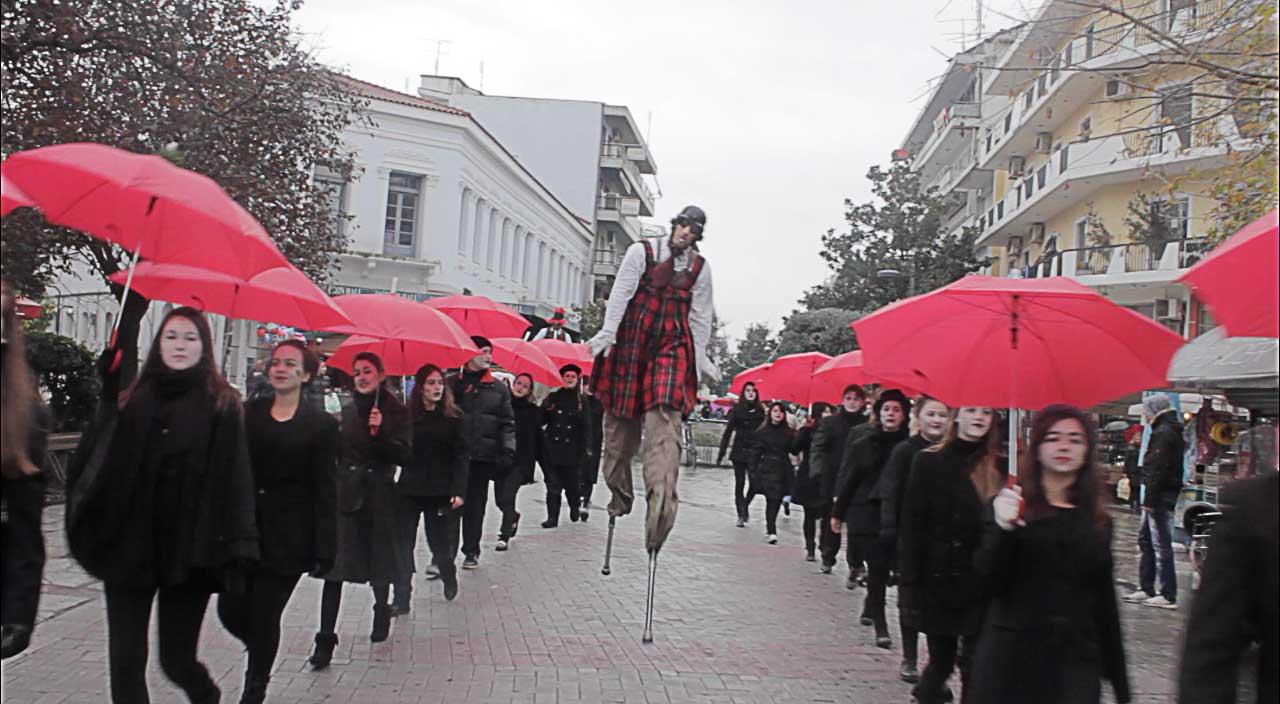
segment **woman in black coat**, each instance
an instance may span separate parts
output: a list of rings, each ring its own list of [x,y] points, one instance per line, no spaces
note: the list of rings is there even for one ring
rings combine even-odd
[[[918,629],[926,634],[931,658],[912,693],[921,704],[933,704],[946,700],[945,683],[958,662],[965,689],[969,680],[971,656],[981,624],[984,599],[973,561],[983,531],[985,507],[1003,483],[999,459],[999,432],[996,428],[993,408],[962,407],[941,448],[923,450],[915,456],[899,525],[899,600],[919,615]]]
[[[509,489],[511,506],[515,505],[518,486],[535,483],[535,468],[541,455],[542,429],[542,410],[533,400],[534,381],[531,375],[525,373],[516,376],[512,384],[511,402],[514,416],[516,449],[514,464],[511,476],[514,481]],[[501,551],[507,550],[509,541],[517,534],[520,514],[515,512],[514,520],[510,522],[509,529],[501,533],[494,550]]]
[[[412,429],[407,410],[386,385],[383,363],[376,354],[360,353],[353,360],[354,395],[351,403],[343,408],[341,426],[341,449],[337,471],[337,550],[333,568],[322,576],[325,581],[322,597],[320,627],[315,638],[316,648],[310,660],[314,669],[327,668],[338,640],[335,630],[344,582],[371,584],[375,599],[371,642],[382,642],[388,637],[392,612],[388,603],[389,587],[403,571],[403,521],[399,495],[394,482],[395,467],[406,465],[411,458]]]
[[[776,524],[777,515],[781,507],[786,484],[786,476],[793,471],[789,454],[792,449],[794,434],[788,424],[785,404],[775,402],[769,406],[767,419],[755,432],[752,437],[750,476],[753,491],[766,497],[766,539],[771,545],[778,542]]]
[[[303,388],[319,370],[319,358],[299,340],[287,340],[274,348],[265,372],[274,393],[245,404],[245,430],[256,492],[256,515],[260,538],[261,563],[248,575],[245,593],[220,595],[217,612],[226,629],[246,645],[248,658],[241,704],[263,703],[280,641],[282,616],[302,572],[324,573],[332,567],[335,553],[336,507],[334,468],[337,452],[338,423],[321,409],[303,399]]]
[[[819,524],[828,514],[829,498],[823,495],[819,470],[811,465],[810,459],[813,434],[815,426],[824,418],[829,417],[834,411],[832,406],[823,402],[815,402],[811,407],[811,411],[807,422],[796,434],[793,440],[791,452],[799,456],[801,461],[796,470],[792,499],[804,508],[804,518],[803,527],[807,562],[816,561],[817,538],[820,528]]]
[[[1129,702],[1130,695],[1111,555],[1111,526],[1101,494],[1102,481],[1094,464],[1096,433],[1089,418],[1076,408],[1057,404],[1037,413],[1031,424],[1030,442],[1021,464],[1020,487],[1003,488],[993,502],[993,520],[988,525],[974,563],[990,597],[969,683],[965,687],[965,701],[975,703],[1035,702],[1046,704],[1097,704],[1101,699],[1101,680],[1110,681],[1117,703]]]
[[[721,464],[727,452],[735,472],[735,503],[738,515],[737,525],[742,528],[749,519],[749,502],[758,491],[755,487],[747,490],[748,472],[751,460],[752,438],[756,430],[765,423],[765,409],[759,398],[755,384],[749,382],[744,385],[740,399],[732,408],[727,419],[727,424],[721,439],[717,465]],[[732,452],[728,451],[732,439]]]
[[[201,626],[211,593],[243,588],[245,570],[259,558],[252,475],[245,441],[239,396],[216,370],[211,332],[202,312],[183,306],[166,315],[136,382],[120,395],[115,348],[105,350],[100,367],[104,370],[102,403],[94,427],[84,435],[68,478],[67,533],[70,550],[87,572],[103,580],[106,600],[111,693],[114,702],[146,702],[149,698],[146,681],[149,624],[153,601],[157,602],[160,668],[194,702],[218,702],[221,692],[196,654]]]

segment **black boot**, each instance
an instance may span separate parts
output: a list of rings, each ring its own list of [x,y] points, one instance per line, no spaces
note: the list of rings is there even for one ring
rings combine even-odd
[[[375,605],[374,608],[372,629],[370,635],[370,642],[377,643],[385,641],[388,637],[391,624],[392,610],[390,606],[384,605]]]
[[[459,584],[458,583],[456,568],[452,563],[441,570],[441,580],[443,583],[443,592],[447,601],[452,601],[457,597]]]
[[[816,560],[815,548],[811,546],[806,548],[806,558],[805,558],[807,562],[815,562]]]
[[[269,681],[269,677],[256,678],[252,678],[246,672],[246,678],[240,701],[240,704],[264,704]]]
[[[328,633],[317,633],[315,637],[315,649],[309,660],[312,669],[317,670],[322,670],[328,668],[332,659],[333,652],[339,640],[336,634]]]

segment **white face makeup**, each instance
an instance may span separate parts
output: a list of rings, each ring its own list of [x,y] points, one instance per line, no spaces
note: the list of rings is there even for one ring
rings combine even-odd
[[[961,439],[973,442],[983,439],[992,427],[994,420],[994,412],[992,408],[986,407],[961,407],[957,415],[957,434]]]
[[[1088,442],[1084,426],[1075,418],[1065,418],[1054,423],[1049,429],[1037,450],[1038,459],[1043,467],[1050,472],[1068,474],[1078,472],[1085,465],[1088,449]]]
[[[898,430],[902,425],[905,419],[905,412],[901,405],[896,401],[887,401],[882,404],[880,408],[879,419],[881,426],[884,430],[892,432]]]
[[[353,367],[353,378],[356,391],[362,394],[373,394],[376,390],[383,380],[383,376],[371,362],[367,360],[359,360]]]
[[[749,384],[744,387],[742,397],[749,402],[753,402],[757,400],[758,396],[758,392],[756,388],[753,384]]]
[[[467,362],[466,366],[473,371],[480,371],[490,368],[492,361],[492,347],[481,347],[481,353]]]
[[[298,389],[304,383],[310,380],[310,375],[305,371],[302,352],[293,346],[281,346],[274,351],[268,363],[269,379],[272,386],[277,392],[288,393]]]
[[[774,407],[770,412],[770,418],[775,423],[785,422],[786,418],[786,413],[784,409],[780,407]]]
[[[174,315],[165,325],[161,335],[160,346],[161,360],[166,367],[174,371],[181,371],[192,368],[199,363],[203,350],[203,346],[196,324],[189,319],[180,315]]]
[[[855,392],[851,391],[844,394],[842,401],[843,408],[850,413],[855,413],[861,411],[865,405],[865,398]]]
[[[518,398],[525,398],[529,396],[532,390],[531,382],[528,377],[520,376],[514,380],[512,387],[513,395]]]
[[[425,403],[435,404],[440,402],[444,395],[445,383],[443,375],[438,372],[431,372],[424,380],[422,385],[423,389],[422,397]]]
[[[925,401],[917,416],[920,433],[926,439],[934,442],[941,441],[945,434],[950,417],[948,406],[936,400]]]

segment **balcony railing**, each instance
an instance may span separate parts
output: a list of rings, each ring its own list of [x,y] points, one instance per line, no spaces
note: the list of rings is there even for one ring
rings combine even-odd
[[[1022,271],[1021,276],[1029,278],[1056,276],[1083,276],[1187,269],[1204,257],[1212,247],[1206,237],[1193,237],[1169,241],[1153,248],[1146,243],[1136,242],[1069,249],[1054,253]]]
[[[612,193],[605,193],[598,196],[597,207],[600,210],[611,211],[617,211],[623,216],[638,216],[640,213],[640,204],[639,199]]]

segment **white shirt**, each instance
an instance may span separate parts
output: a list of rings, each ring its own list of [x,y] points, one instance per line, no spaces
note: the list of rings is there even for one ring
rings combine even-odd
[[[611,336],[616,336],[618,328],[646,270],[646,256],[643,242],[637,242],[629,246],[621,263],[607,303],[602,330]],[[691,290],[691,306],[689,314],[689,323],[697,357],[703,357],[710,341],[714,308],[712,278],[709,264],[704,258],[703,267]],[[653,251],[654,263],[661,263],[672,257],[668,237],[647,238]],[[676,271],[688,271],[692,262],[691,247],[676,257],[674,267]]]

